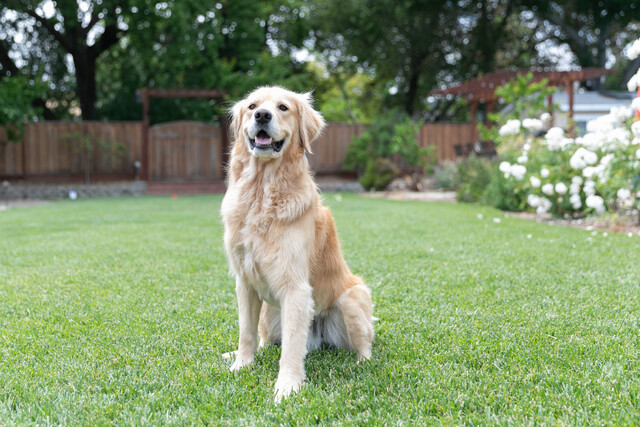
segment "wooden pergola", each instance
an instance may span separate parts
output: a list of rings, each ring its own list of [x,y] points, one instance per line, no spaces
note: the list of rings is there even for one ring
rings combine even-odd
[[[216,99],[223,99],[227,96],[227,92],[217,89],[179,89],[175,90],[169,89],[153,89],[143,88],[136,91],[136,95],[139,96],[143,110],[142,151],[142,169],[141,178],[147,182],[151,176],[150,171],[149,150],[150,102],[151,98],[193,98]],[[223,163],[226,165],[228,153],[228,136],[226,130],[226,121],[224,116],[221,116],[222,132],[222,149]]]
[[[538,82],[547,78],[549,86],[563,86],[568,95],[569,109],[569,118],[573,118],[574,110],[574,82],[582,82],[599,78],[616,72],[612,69],[596,68],[584,68],[580,70],[565,71],[531,70],[524,69],[511,71],[503,70],[487,74],[452,87],[431,91],[429,95],[437,97],[447,96],[462,97],[470,103],[470,111],[471,123],[475,130],[476,124],[476,115],[479,103],[486,104],[487,113],[492,112],[496,102],[499,98],[495,93],[496,89],[521,75],[525,75],[530,72],[533,74],[533,81]],[[551,94],[547,100],[551,110],[552,100]],[[474,132],[474,141],[476,134]]]

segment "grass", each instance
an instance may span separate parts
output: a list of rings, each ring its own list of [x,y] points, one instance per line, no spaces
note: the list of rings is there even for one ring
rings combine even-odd
[[[300,393],[277,407],[272,400],[280,349],[272,346],[260,352],[253,367],[238,374],[229,373],[219,354],[235,349],[238,332],[234,286],[227,273],[218,209],[222,197],[136,198],[66,201],[46,206],[0,211],[0,421],[11,424],[229,424],[296,423],[371,424],[460,423],[635,424],[640,423],[640,237],[592,232],[506,218],[499,212],[482,206],[401,202],[328,195],[326,201],[334,212],[347,260],[353,271],[363,275],[373,290],[377,333],[372,360],[357,366],[355,353],[331,349],[310,353],[306,360],[307,384]]]

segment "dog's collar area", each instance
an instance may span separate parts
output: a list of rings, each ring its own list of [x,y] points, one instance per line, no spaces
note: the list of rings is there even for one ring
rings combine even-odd
[[[257,149],[263,151],[267,150],[272,149],[276,152],[280,152],[284,145],[285,139],[278,141],[273,141],[266,131],[260,130],[255,138],[249,138],[249,142],[252,149]],[[256,139],[262,140],[262,141],[266,140],[270,140],[271,142],[267,144],[261,143],[260,144],[256,143]]]

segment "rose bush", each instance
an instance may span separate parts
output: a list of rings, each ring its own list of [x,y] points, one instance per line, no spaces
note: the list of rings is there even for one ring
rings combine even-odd
[[[513,198],[511,202],[503,200],[493,204],[514,207],[521,206],[520,200],[526,200],[525,207],[540,213],[551,213],[556,216],[577,217],[592,214],[602,214],[608,211],[628,213],[638,209],[640,194],[640,121],[634,121],[634,111],[640,109],[640,97],[633,100],[629,107],[613,108],[610,113],[588,123],[586,135],[574,137],[560,127],[552,127],[542,136],[538,136],[549,118],[546,112],[538,118],[526,118],[522,120],[508,118],[498,130],[496,141],[499,147],[511,147],[500,151],[499,173],[503,175],[493,180],[511,191],[500,191],[501,197]],[[640,84],[640,69],[628,84],[630,90],[636,90]],[[640,39],[629,50],[630,60],[640,55]]]

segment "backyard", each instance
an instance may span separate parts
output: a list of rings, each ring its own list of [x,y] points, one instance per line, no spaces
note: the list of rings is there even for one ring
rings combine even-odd
[[[372,287],[377,321],[372,360],[356,365],[356,354],[329,349],[307,355],[307,385],[295,396],[276,406],[272,397],[280,349],[272,346],[260,351],[253,367],[233,375],[220,355],[236,348],[238,330],[234,284],[229,276],[222,243],[222,225],[218,213],[222,196],[125,198],[61,201],[45,206],[9,209],[0,213],[0,420],[12,424],[192,424],[332,423],[337,424],[465,423],[632,424],[640,422],[640,268],[640,236],[589,231],[520,220],[486,206],[444,203],[405,202],[362,198],[355,195],[327,194],[325,202],[334,212],[347,262]]]

